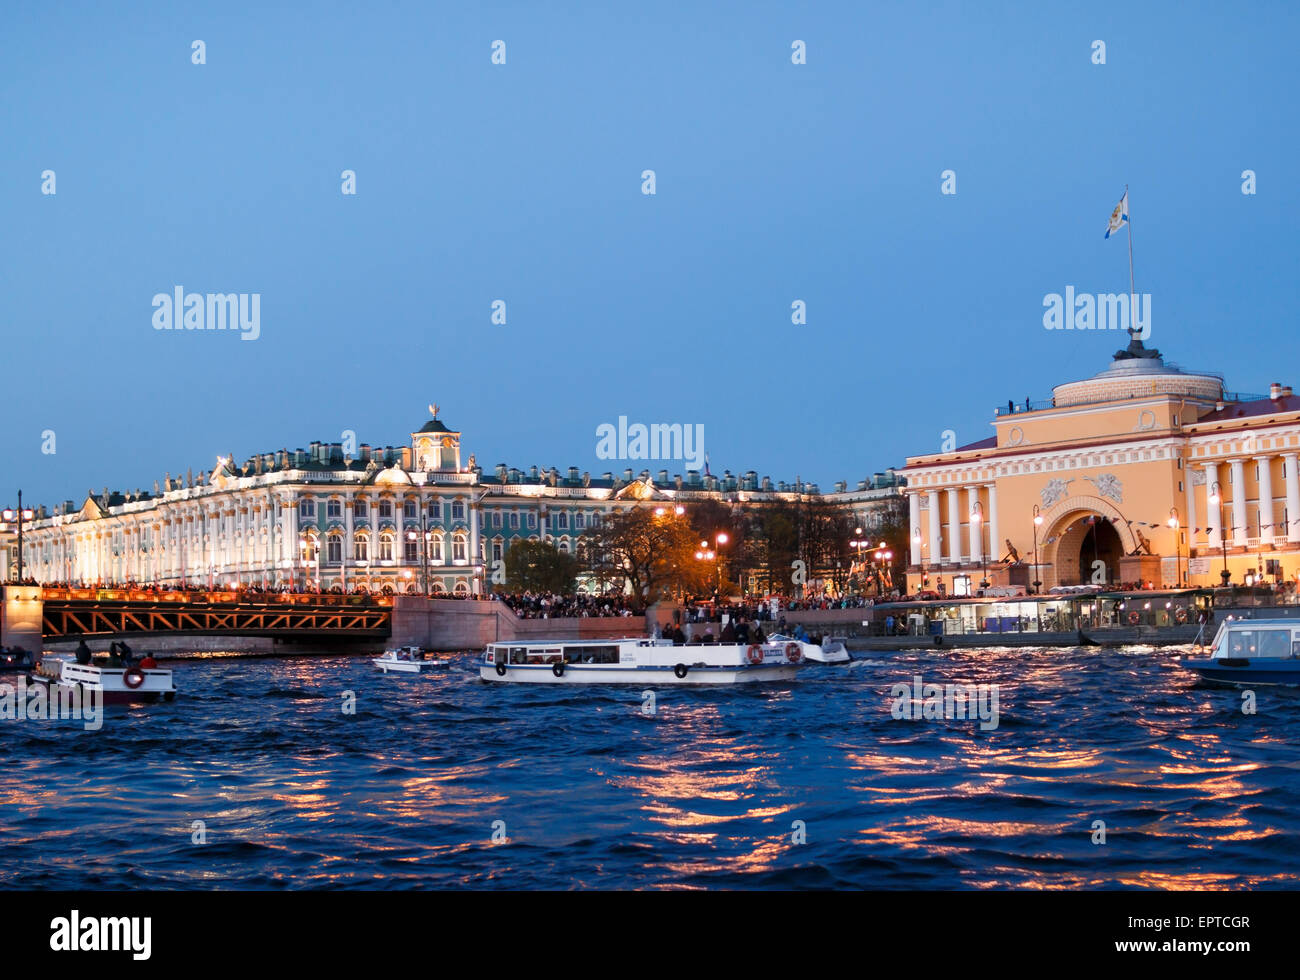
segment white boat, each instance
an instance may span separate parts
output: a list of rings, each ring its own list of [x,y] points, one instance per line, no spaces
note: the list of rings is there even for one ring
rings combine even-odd
[[[429,658],[426,652],[416,646],[405,646],[387,650],[379,657],[371,661],[384,673],[394,672],[401,673],[420,673],[427,670],[445,668],[451,662],[445,659]]]
[[[824,637],[820,646],[807,644],[807,653],[808,659],[816,663],[829,664],[842,664],[849,663],[852,659],[847,649],[844,637]]]
[[[48,684],[53,689],[48,693],[55,694],[54,688],[79,689],[85,694],[100,693],[103,704],[144,703],[173,700],[176,693],[171,670],[157,667],[142,668],[138,664],[130,667],[113,667],[90,664],[85,665],[61,659],[47,657],[37,663],[31,675],[32,682]]]
[[[1221,624],[1212,645],[1209,657],[1187,656],[1182,661],[1183,666],[1195,670],[1206,680],[1234,685],[1300,685],[1300,619],[1235,619],[1231,617]]]
[[[789,639],[761,644],[703,644],[675,645],[669,640],[629,638],[600,640],[500,642],[487,645],[480,667],[480,677],[486,681],[563,684],[610,683],[703,685],[790,680],[809,665],[808,654],[813,645]]]

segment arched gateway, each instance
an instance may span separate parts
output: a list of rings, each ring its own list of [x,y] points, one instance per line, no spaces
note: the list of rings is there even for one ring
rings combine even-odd
[[[1120,580],[1120,563],[1123,556],[1138,550],[1139,543],[1128,523],[1114,506],[1102,497],[1079,495],[1061,501],[1043,515],[1044,536],[1040,542],[1041,557],[1040,574],[1044,590],[1057,585],[1093,584],[1096,571],[1104,572],[1103,584],[1112,585]]]

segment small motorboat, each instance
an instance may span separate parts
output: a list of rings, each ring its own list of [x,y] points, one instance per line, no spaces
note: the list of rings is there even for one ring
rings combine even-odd
[[[1236,685],[1300,685],[1300,619],[1227,619],[1219,628],[1208,657],[1185,656],[1180,663],[1210,681]]]
[[[804,659],[810,663],[827,664],[844,664],[850,662],[851,657],[847,650],[844,637],[824,637],[820,645],[803,641],[802,646]],[[768,642],[777,643],[799,642],[796,638],[779,634],[774,634],[768,637]]]
[[[49,686],[48,695],[53,696],[59,688],[71,691],[79,689],[82,695],[101,695],[103,704],[151,703],[161,700],[172,701],[176,693],[171,670],[154,667],[142,667],[138,665],[112,667],[94,663],[82,664],[60,659],[46,657],[36,664],[30,675],[32,683],[43,683]]]
[[[420,673],[428,670],[444,668],[450,665],[450,660],[431,657],[422,648],[415,646],[405,646],[387,650],[379,657],[371,661],[384,673],[394,672],[401,673]]]

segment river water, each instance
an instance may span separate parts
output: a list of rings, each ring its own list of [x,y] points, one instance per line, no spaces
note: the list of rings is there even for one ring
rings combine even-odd
[[[416,677],[381,676],[365,657],[201,658],[170,661],[181,693],[173,704],[110,708],[97,733],[74,721],[0,721],[0,883],[10,888],[806,888],[1295,888],[1300,877],[1300,691],[1261,688],[1249,714],[1240,691],[1202,685],[1164,650],[927,650],[874,654],[847,667],[812,668],[796,683],[716,689],[659,688],[651,708],[640,688],[488,685],[465,657],[446,672]],[[925,682],[997,686],[997,728],[982,727],[979,719],[895,718],[892,686]]]

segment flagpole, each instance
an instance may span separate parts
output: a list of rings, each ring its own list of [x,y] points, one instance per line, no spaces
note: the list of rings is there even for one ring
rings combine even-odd
[[[1128,213],[1126,223],[1128,233],[1128,245],[1130,272],[1130,326],[1129,330],[1131,338],[1137,336],[1134,328],[1135,320],[1137,299],[1135,290],[1133,264],[1131,208],[1131,202],[1128,198],[1129,187],[1126,183],[1125,192],[1126,209]]]

